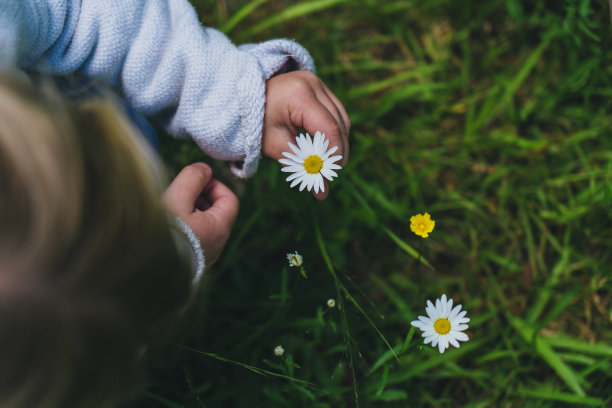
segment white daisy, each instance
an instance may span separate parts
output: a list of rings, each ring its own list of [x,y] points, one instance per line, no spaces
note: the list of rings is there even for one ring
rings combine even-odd
[[[333,170],[338,170],[342,167],[334,163],[342,159],[341,155],[330,156],[338,149],[335,146],[328,150],[329,140],[325,140],[325,135],[317,131],[313,141],[307,132],[305,136],[301,134],[296,138],[297,146],[291,143],[288,143],[294,154],[287,152],[281,153],[286,157],[278,161],[286,166],[281,169],[281,171],[293,173],[286,178],[287,182],[292,181],[289,187],[293,187],[300,183],[299,191],[302,191],[305,187],[309,191],[314,188],[315,193],[324,192],[324,185],[323,176],[331,181],[338,174]]]
[[[296,251],[293,253],[289,253],[287,254],[287,258],[289,262],[289,266],[292,267],[298,267],[302,266],[303,262],[303,257]]]
[[[327,300],[327,306],[330,308],[334,308],[336,304],[335,299],[331,298]]]
[[[428,316],[419,316],[417,320],[411,322],[412,325],[422,330],[425,344],[431,343],[433,347],[438,346],[440,353],[444,353],[451,343],[455,347],[459,347],[458,341],[469,341],[468,336],[462,332],[468,328],[467,322],[471,320],[465,317],[467,311],[461,311],[461,305],[458,305],[453,308],[453,299],[448,299],[444,293],[440,298],[435,300],[435,305],[428,299],[426,311]]]

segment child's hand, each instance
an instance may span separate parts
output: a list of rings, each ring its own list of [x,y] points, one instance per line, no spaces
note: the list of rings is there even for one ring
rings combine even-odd
[[[339,164],[343,167],[347,162],[349,150],[348,136],[350,129],[350,121],[342,104],[314,73],[306,71],[295,71],[271,77],[266,83],[266,106],[264,117],[262,148],[263,153],[276,160],[282,159],[282,152],[290,152],[288,142],[296,143],[297,127],[304,127],[309,134],[314,135],[316,131],[323,132],[330,141],[329,147],[338,146],[336,153],[343,156],[342,160]],[[324,192],[314,193],[315,197],[322,200],[327,197],[329,191],[326,180]]]
[[[217,180],[212,178],[212,169],[204,163],[196,163],[186,167],[179,173],[166,190],[162,198],[165,205],[171,212],[181,218],[193,231],[200,241],[205,257],[207,267],[211,266],[219,257],[228,239],[233,225],[238,214],[239,202],[235,194],[227,187]]]

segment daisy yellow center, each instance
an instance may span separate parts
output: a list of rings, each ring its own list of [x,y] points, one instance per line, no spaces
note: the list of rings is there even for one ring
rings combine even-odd
[[[298,265],[299,264],[299,260],[298,259],[294,254],[291,258],[291,263],[295,265]]]
[[[323,160],[317,155],[309,155],[304,161],[304,168],[307,173],[311,174],[315,174],[319,173],[323,166]]]
[[[435,322],[433,326],[436,332],[443,335],[449,333],[451,328],[451,325],[449,320],[445,318],[440,318],[435,321]]]

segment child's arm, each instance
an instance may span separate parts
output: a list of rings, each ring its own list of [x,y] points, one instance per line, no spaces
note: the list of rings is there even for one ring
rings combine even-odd
[[[226,186],[212,177],[212,169],[204,163],[195,163],[184,168],[176,177],[166,190],[163,196],[163,201],[167,209],[184,221],[194,233],[204,251],[207,267],[211,266],[219,257],[228,239],[233,225],[238,214],[239,202],[235,194]]]
[[[68,0],[62,1],[38,0],[0,2],[0,56],[4,57],[0,67],[58,74],[78,73],[107,83],[115,87],[136,110],[159,121],[176,137],[192,137],[210,156],[218,159],[243,162],[242,167],[234,167],[234,173],[243,177],[251,175],[256,169],[260,152],[265,103],[266,81],[274,74],[284,70],[313,70],[314,66],[308,52],[293,41],[276,40],[236,48],[220,31],[202,27],[192,7],[187,0]]]

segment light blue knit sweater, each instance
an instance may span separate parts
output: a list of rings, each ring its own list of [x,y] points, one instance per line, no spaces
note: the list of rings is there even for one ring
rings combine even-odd
[[[159,122],[175,137],[192,139],[212,158],[243,163],[231,168],[238,177],[249,177],[256,169],[260,154],[265,95],[265,81],[282,68],[292,59],[296,69],[314,70],[312,59],[306,50],[293,41],[283,39],[236,47],[218,30],[202,27],[193,8],[187,0],[0,0],[0,69],[21,69],[56,74],[80,73],[108,83],[140,113]]]
[[[313,61],[307,51],[295,42],[283,39],[236,47],[219,31],[201,26],[193,8],[187,0],[0,0],[0,70],[22,70],[53,74],[77,73],[109,84],[141,114],[160,123],[175,137],[192,139],[212,158],[243,163],[239,165],[232,164],[232,170],[238,177],[247,177],[255,173],[260,155],[265,96],[265,82],[270,76],[288,67],[314,71]],[[178,223],[190,238],[197,277],[205,264],[197,240],[185,223]]]

